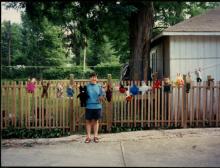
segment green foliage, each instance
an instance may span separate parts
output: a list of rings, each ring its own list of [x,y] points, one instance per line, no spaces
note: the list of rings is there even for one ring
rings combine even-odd
[[[50,129],[52,130],[46,129],[36,129],[18,128],[14,128],[12,126],[2,130],[2,139],[6,139],[17,138],[21,139],[26,138],[52,138],[65,136],[69,136],[70,134],[71,133],[67,131],[63,131],[63,129],[56,128]]]
[[[107,78],[107,74],[111,74],[113,79],[118,79],[120,78],[120,74],[121,66],[119,65],[111,66],[113,65],[105,66],[100,66],[102,65],[94,67],[94,71],[97,73],[99,78]]]
[[[139,126],[135,127],[121,126],[112,126],[111,128],[111,132],[114,133],[124,132],[137,131],[143,130],[147,129],[147,128]]]
[[[112,64],[123,63],[128,61],[130,56],[130,50],[132,46],[129,45],[129,35],[130,31],[129,24],[129,20],[132,13],[136,12],[147,3],[143,1],[138,2],[120,1],[120,5],[113,1],[71,1],[67,2],[57,1],[52,2],[9,2],[7,6],[15,8],[26,8],[25,13],[22,14],[22,25],[11,25],[11,31],[13,32],[12,59],[12,65],[58,66],[65,66],[68,60],[73,65],[82,65],[83,56],[85,47],[87,47],[86,65],[91,66],[103,65],[103,63]],[[165,2],[153,1],[155,13],[154,18],[155,26],[153,30],[153,36],[157,35],[167,27],[171,26],[185,19],[202,13],[211,8],[219,7],[219,2],[187,2],[179,1]],[[25,70],[24,76],[30,73],[37,75],[41,74],[50,79],[54,78],[63,79],[71,71],[82,77],[86,76],[87,72],[83,73],[82,69],[76,69],[72,70],[64,69],[29,70]],[[8,65],[8,41],[9,27],[3,22],[1,27],[2,61],[2,65]],[[103,68],[89,69],[89,71],[94,70],[99,72],[101,77],[104,76],[109,72],[114,75],[117,68],[111,73],[109,68]],[[21,71],[16,72],[12,69],[12,74],[3,74],[11,77],[20,76]],[[67,52],[71,51],[72,55]],[[85,43],[85,38],[88,39]]]
[[[21,59],[23,55],[22,56],[21,47],[21,42],[20,44],[21,38],[21,31],[22,27],[18,24],[14,23],[10,23],[9,21],[3,21],[1,24],[1,63],[3,65],[15,65],[16,63],[17,62],[22,61]],[[9,51],[11,60],[9,64]]]
[[[70,74],[74,74],[74,78],[77,79],[85,79],[89,78],[89,74],[94,71],[98,74],[99,78],[106,79],[108,74],[112,74],[112,78],[115,79],[119,79],[120,77],[120,72],[121,66],[117,64],[115,65],[108,65],[102,64],[95,67],[91,68],[86,67],[85,72],[84,72],[82,66],[66,67],[49,67],[49,68],[31,67],[26,68],[20,67],[6,67],[2,66],[2,79],[10,79],[15,80],[26,79],[26,81],[28,77],[34,77],[38,79],[42,78],[47,80],[58,79],[62,80],[64,79],[68,79]]]
[[[153,31],[153,36],[155,36],[162,32],[164,29],[168,27],[176,24],[184,20],[203,13],[207,10],[210,9],[220,6],[220,3],[218,2],[188,2],[178,1],[174,1],[171,3],[156,1],[154,3],[155,17],[155,23]]]
[[[23,54],[24,52],[28,61],[30,61],[23,65],[25,65],[52,66],[63,65],[65,62],[65,52],[61,37],[62,37],[62,32],[60,28],[53,25],[45,18],[42,18],[40,23],[38,22],[31,22],[28,17],[24,14],[22,15],[23,27],[23,41],[22,39],[23,45]]]

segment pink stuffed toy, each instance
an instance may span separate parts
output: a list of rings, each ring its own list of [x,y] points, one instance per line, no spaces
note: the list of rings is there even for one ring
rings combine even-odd
[[[26,88],[26,89],[28,93],[34,93],[35,87],[36,89],[35,83],[36,85],[36,79],[34,78],[32,78],[31,82],[29,78]]]

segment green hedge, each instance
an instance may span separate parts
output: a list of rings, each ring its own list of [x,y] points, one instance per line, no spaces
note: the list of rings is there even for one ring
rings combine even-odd
[[[19,128],[9,127],[7,128],[2,130],[2,139],[6,139],[17,138],[21,139],[26,138],[52,138],[56,137],[69,136],[71,132],[63,131],[63,129],[55,128],[50,130],[48,129],[35,129]]]
[[[89,77],[89,73],[93,71],[94,71],[98,74],[98,78],[102,79],[107,78],[107,74],[112,74],[112,78],[115,79],[119,79],[120,77],[120,66],[98,66],[91,68],[87,68],[85,72],[83,72],[83,67],[76,67],[64,68],[60,67],[54,68],[26,68],[6,67],[2,67],[1,71],[2,73],[2,79],[8,79],[13,80],[26,79],[29,77],[34,77],[40,79],[40,78],[49,80],[64,79],[68,79],[70,74],[74,74],[74,78],[77,79],[85,79]]]

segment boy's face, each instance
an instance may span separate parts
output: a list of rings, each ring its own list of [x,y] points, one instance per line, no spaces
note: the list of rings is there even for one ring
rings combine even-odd
[[[97,82],[97,76],[91,76],[90,79],[91,83],[96,84]]]

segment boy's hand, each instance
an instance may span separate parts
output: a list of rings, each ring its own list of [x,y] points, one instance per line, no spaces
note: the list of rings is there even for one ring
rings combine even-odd
[[[100,96],[98,99],[99,103],[103,103],[105,101],[105,97],[104,96]]]

